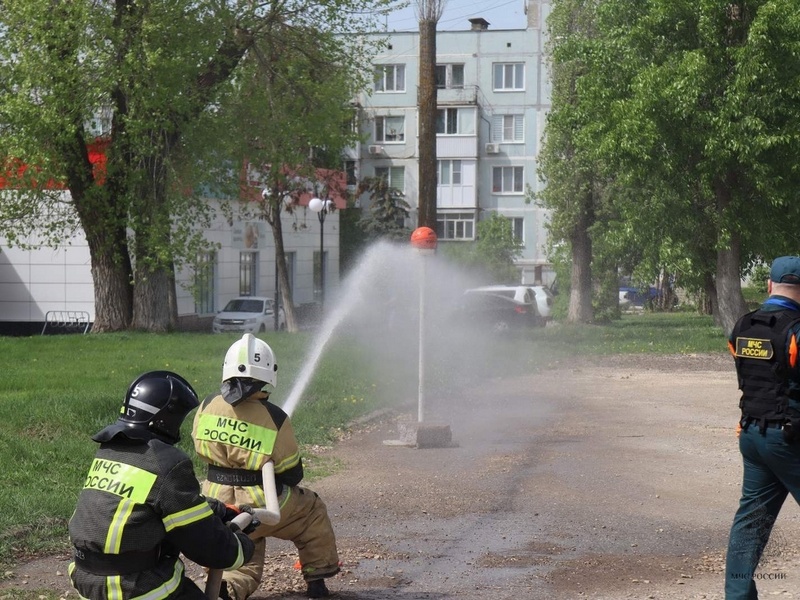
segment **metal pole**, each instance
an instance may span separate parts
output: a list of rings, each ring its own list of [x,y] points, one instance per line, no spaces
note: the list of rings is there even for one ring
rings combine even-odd
[[[324,307],[325,297],[325,275],[324,252],[323,235],[324,237],[324,223],[327,210],[325,207],[317,214],[320,222],[320,283],[321,287],[320,296],[320,304],[321,308]]]
[[[419,312],[419,347],[418,354],[419,358],[418,373],[418,423],[424,422],[425,389],[425,345],[424,341],[425,329],[424,325],[425,317],[426,256],[422,255],[418,258],[421,260],[420,273]]]
[[[279,316],[280,294],[279,282],[278,263],[277,248],[276,246],[275,255],[275,262],[274,266],[275,270],[274,301],[273,312],[274,310],[274,330],[277,331],[279,330]]]

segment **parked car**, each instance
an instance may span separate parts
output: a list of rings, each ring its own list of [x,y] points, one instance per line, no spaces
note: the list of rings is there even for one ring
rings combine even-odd
[[[509,285],[492,285],[468,289],[464,294],[488,294],[499,295],[514,299],[519,302],[528,303],[535,302],[534,293],[530,287],[521,285],[517,286]]]
[[[540,326],[544,324],[538,313],[537,306],[533,293],[530,289],[524,286],[486,286],[465,291],[456,310],[457,319],[462,326],[477,326],[496,333]]]
[[[535,307],[535,325],[544,327],[551,316],[552,311],[553,293],[543,286],[509,285],[491,285],[467,290],[468,293],[496,294],[505,296],[526,304],[532,303]]]
[[[535,292],[535,299],[539,316],[546,322],[552,319],[552,308],[554,300],[554,294],[549,287],[542,285],[529,286]]]
[[[642,308],[660,296],[659,290],[651,285],[646,291],[636,287],[623,286],[619,288],[619,300],[620,308],[624,309],[637,308]]]
[[[256,333],[275,330],[274,310],[274,302],[272,298],[249,296],[231,299],[226,305],[213,319],[212,328],[213,333],[231,332]],[[278,314],[278,330],[284,330],[286,326],[284,309],[280,308]]]

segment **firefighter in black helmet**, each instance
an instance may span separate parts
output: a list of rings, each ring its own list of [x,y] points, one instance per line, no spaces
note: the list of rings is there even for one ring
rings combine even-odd
[[[190,458],[174,445],[180,439],[180,427],[185,418],[198,404],[196,393],[185,379],[169,371],[154,371],[140,375],[129,387],[118,420],[92,437],[100,446],[91,465],[69,525],[69,531],[75,558],[68,568],[71,582],[82,598],[93,600],[127,600],[137,598],[153,600],[205,600],[205,595],[185,574],[180,554],[206,567],[217,569],[235,569],[250,561],[255,545],[244,533],[232,531],[222,520],[236,515],[236,509],[205,498],[201,493]]]

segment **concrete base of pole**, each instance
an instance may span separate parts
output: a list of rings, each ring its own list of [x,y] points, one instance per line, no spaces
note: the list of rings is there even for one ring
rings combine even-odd
[[[417,428],[416,441],[416,447],[421,449],[426,448],[445,448],[458,446],[452,440],[452,433],[449,425],[444,424],[426,423],[419,423]]]
[[[399,439],[395,440],[384,440],[382,444],[392,446],[415,447],[420,449],[457,447],[458,445],[452,441],[452,433],[449,425],[438,423],[408,423],[399,425]]]

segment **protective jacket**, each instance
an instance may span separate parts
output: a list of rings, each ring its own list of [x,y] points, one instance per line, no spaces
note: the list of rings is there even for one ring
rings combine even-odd
[[[198,456],[210,465],[208,481],[213,484],[243,487],[249,497],[243,501],[259,507],[266,506],[260,470],[268,460],[273,460],[277,491],[280,496],[284,486],[296,486],[303,479],[303,467],[296,438],[287,415],[280,407],[268,401],[266,392],[257,391],[233,407],[220,396],[205,398],[195,415],[192,434]],[[213,497],[219,497],[213,485],[208,493]]]
[[[261,469],[267,461],[273,461],[281,518],[277,525],[262,524],[249,536],[257,542],[253,560],[242,568],[224,573],[224,581],[238,600],[246,598],[258,588],[262,577],[267,536],[292,541],[298,550],[304,578],[309,581],[335,575],[340,568],[334,533],[323,501],[312,491],[298,486],[303,477],[303,467],[296,438],[289,418],[281,408],[269,402],[267,393],[258,391],[247,396],[233,407],[221,395],[211,396],[202,402],[195,415],[192,434],[197,454],[209,465],[207,479],[203,484],[204,493],[227,504],[251,504],[255,507],[266,507]]]
[[[735,325],[729,340],[729,348],[735,359],[739,385],[742,392],[740,402],[743,418],[749,422],[756,422],[763,428],[769,423],[781,423],[800,416],[793,407],[800,398],[800,388],[790,382],[791,371],[797,366],[798,352],[797,338],[792,327],[800,321],[800,312],[783,308],[779,310],[766,310],[762,308],[743,316]]]
[[[69,565],[70,581],[81,596],[93,600],[162,600],[180,598],[185,566],[179,557],[180,553],[201,565],[217,569],[236,569],[251,558],[253,546],[243,548],[242,541],[218,518],[202,494],[189,457],[179,449],[156,438],[148,440],[133,440],[118,436],[101,444],[84,483],[76,509],[69,523],[69,533],[74,549],[74,562]]]

